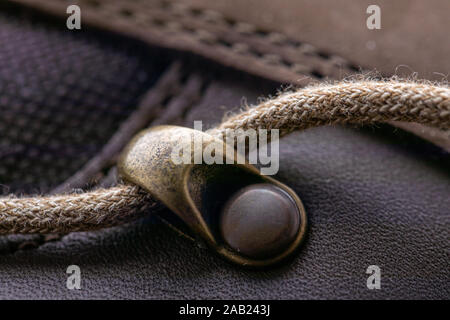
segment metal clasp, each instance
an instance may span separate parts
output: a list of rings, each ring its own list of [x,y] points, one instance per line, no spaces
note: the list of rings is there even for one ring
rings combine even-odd
[[[306,230],[307,220],[305,210],[300,199],[293,190],[273,178],[261,175],[255,167],[247,163],[238,165],[235,155],[231,160],[222,141],[206,133],[188,128],[173,126],[157,126],[141,132],[132,140],[121,155],[118,166],[120,174],[123,180],[139,185],[169,208],[186,223],[189,228],[212,249],[229,260],[241,265],[259,267],[266,266],[279,262],[295,251],[303,240]],[[223,164],[207,164],[195,158],[195,150],[203,151],[211,143],[216,144],[215,157],[223,158]],[[184,161],[174,161],[173,155],[180,151],[180,145],[185,150],[191,150],[190,154],[183,154]],[[201,140],[200,144],[194,143]]]

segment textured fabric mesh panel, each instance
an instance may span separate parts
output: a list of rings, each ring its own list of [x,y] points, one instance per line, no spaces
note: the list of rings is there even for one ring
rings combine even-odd
[[[65,28],[65,23],[54,24],[17,16],[4,11],[0,17],[0,193],[43,193],[58,185],[73,174],[102,147],[138,104],[140,98],[156,80],[167,64],[149,51],[148,47],[134,41],[93,31],[70,31]]]

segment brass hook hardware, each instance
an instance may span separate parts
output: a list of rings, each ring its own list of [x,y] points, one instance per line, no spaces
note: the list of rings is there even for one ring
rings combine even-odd
[[[234,155],[231,160],[222,141],[206,133],[188,128],[173,126],[158,126],[146,130],[137,135],[128,145],[119,159],[119,172],[123,180],[139,185],[163,203],[185,222],[190,229],[209,246],[225,258],[241,265],[259,267],[266,266],[279,262],[293,252],[303,240],[306,230],[307,218],[302,202],[293,190],[273,178],[261,175],[255,167],[249,164],[238,164]],[[194,151],[199,147],[202,152],[211,142],[221,147],[215,149],[215,158],[220,157],[226,164],[206,164],[195,159]],[[179,150],[180,145],[187,145],[187,150],[192,150],[186,161],[179,163],[173,161],[172,155]],[[194,141],[202,141],[197,146]]]

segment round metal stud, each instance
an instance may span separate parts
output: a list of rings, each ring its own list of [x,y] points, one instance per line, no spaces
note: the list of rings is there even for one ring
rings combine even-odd
[[[300,218],[299,209],[294,201],[289,194],[280,188],[270,183],[262,183],[248,186],[242,189],[230,198],[226,204],[222,212],[220,226],[223,239],[232,249],[241,254],[254,259],[266,259],[276,256],[286,250],[296,237],[301,223]]]

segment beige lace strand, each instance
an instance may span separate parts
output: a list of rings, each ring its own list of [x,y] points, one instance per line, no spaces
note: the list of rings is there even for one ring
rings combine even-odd
[[[444,130],[450,129],[450,91],[448,87],[409,82],[381,81],[365,81],[323,85],[305,88],[295,92],[282,95],[274,99],[266,101],[226,120],[213,131],[214,135],[222,136],[230,130],[255,128],[280,129],[282,134],[295,130],[299,130],[322,125],[338,123],[365,124],[389,121],[400,121],[420,123]],[[61,195],[46,197],[0,198],[0,234],[17,233],[60,233],[98,229],[128,222],[146,213],[158,203],[137,186],[120,185],[109,189],[101,189],[79,194]]]
[[[20,233],[24,234],[33,233],[64,233],[91,230],[108,227],[131,221],[140,217],[158,204],[150,195],[137,186],[119,185],[119,186],[106,189],[100,189],[84,193],[76,194],[60,195],[45,197],[4,198],[0,200],[0,234]]]
[[[256,128],[279,129],[285,133],[295,130],[301,130],[322,125],[338,123],[365,124],[390,121],[396,121],[415,122],[443,129],[448,129],[450,120],[450,89],[446,87],[441,87],[424,84],[391,81],[387,82],[365,81],[363,82],[351,82],[332,85],[323,85],[305,88],[293,93],[285,94],[273,100],[269,100],[255,107],[228,119],[217,127],[218,131],[225,132],[229,130]]]

